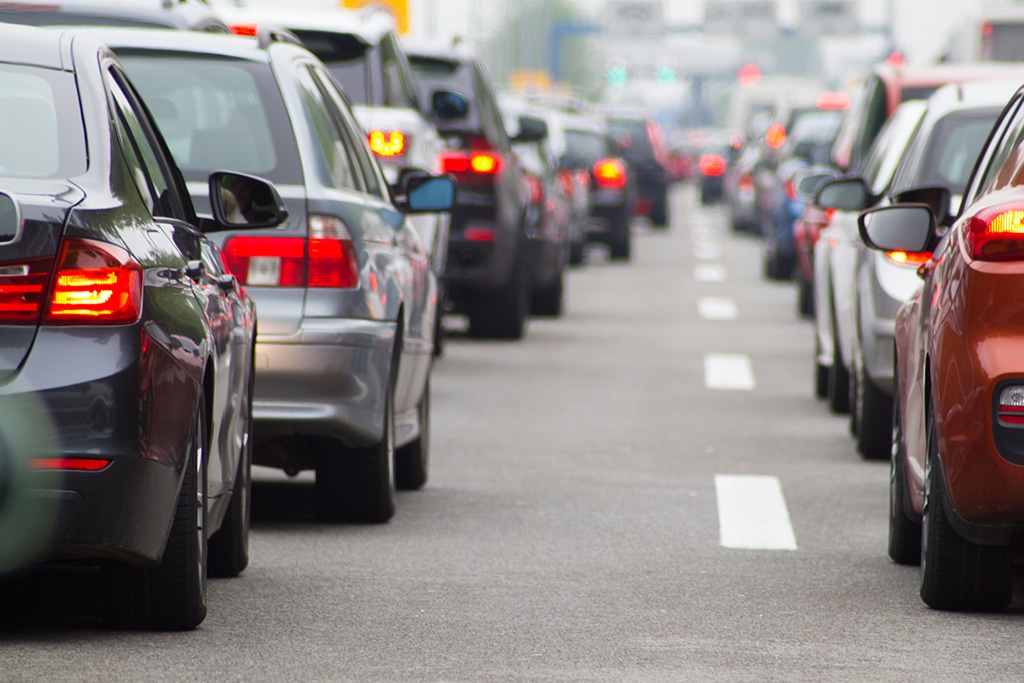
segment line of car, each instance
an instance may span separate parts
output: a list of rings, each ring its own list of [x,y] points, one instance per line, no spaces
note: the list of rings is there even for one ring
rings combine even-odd
[[[630,222],[638,208],[668,222],[657,194],[640,206],[632,166],[618,156],[608,119],[528,102],[520,112],[497,96],[479,60],[465,46],[418,47],[398,43],[392,20],[374,12],[279,13],[233,10],[212,17],[209,7],[186,1],[157,7],[72,1],[58,6],[6,4],[0,10],[0,157],[0,575],[18,573],[41,561],[100,566],[105,620],[126,627],[192,629],[205,618],[207,576],[235,576],[247,567],[252,464],[294,473],[315,470],[315,512],[324,521],[386,522],[395,513],[396,489],[419,490],[429,477],[430,371],[442,351],[445,310],[467,314],[470,335],[518,340],[530,315],[561,315],[567,264],[582,263],[587,239],[607,242],[613,259],[629,259]],[[656,128],[646,127],[648,157],[657,151]]]
[[[788,219],[797,245],[798,313],[815,320],[814,392],[836,413],[850,413],[850,429],[862,457],[891,462],[888,554],[895,563],[922,566],[920,595],[929,607],[952,610],[999,610],[1012,599],[1012,568],[1024,541],[1024,332],[1015,291],[1024,259],[1024,205],[1022,163],[1024,156],[1024,71],[1018,66],[939,66],[920,69],[877,68],[856,96],[833,140],[831,164],[809,165],[793,177],[797,193],[806,202],[800,217]]]

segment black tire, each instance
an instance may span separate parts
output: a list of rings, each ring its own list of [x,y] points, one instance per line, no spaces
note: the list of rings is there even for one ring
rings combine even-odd
[[[521,244],[517,250],[510,278],[502,287],[493,291],[475,293],[471,298],[468,314],[469,320],[469,335],[476,338],[499,339],[521,339],[525,334],[527,325],[530,299],[530,287],[525,246]]]
[[[159,630],[192,630],[204,620],[207,612],[207,561],[206,514],[207,510],[206,457],[208,442],[205,402],[201,397],[193,420],[188,453],[174,517],[162,560],[156,567],[138,567],[122,563],[112,563],[104,570],[104,618],[113,626]]]
[[[568,260],[569,264],[574,266],[583,265],[586,259],[586,240],[584,239],[579,241],[570,243],[569,254]]]
[[[965,610],[996,611],[1006,608],[1012,597],[1012,571],[1009,548],[1002,546],[981,546],[968,541],[957,534],[948,520],[946,494],[937,447],[937,436],[934,420],[929,416],[928,457],[925,476],[926,483],[922,525],[922,565],[920,597],[931,608],[945,610]]]
[[[442,283],[438,282],[438,296],[436,309],[434,326],[433,353],[433,358],[440,358],[444,356],[446,337],[446,332],[443,324],[445,311],[446,293]]]
[[[906,469],[907,465],[902,436],[902,418],[898,406],[898,401],[894,400],[891,421],[891,457],[889,511],[888,554],[893,561],[902,565],[915,566],[921,564],[922,528],[921,522],[912,515],[912,508],[910,504]]]
[[[653,227],[660,229],[664,229],[669,227],[669,220],[667,199],[659,203],[654,204],[651,210],[650,219]]]
[[[630,219],[624,215],[611,227],[611,232],[608,243],[609,247],[609,258],[614,261],[629,261],[631,258],[632,237],[631,232]]]
[[[238,576],[247,566],[249,561],[248,542],[250,526],[251,499],[252,425],[252,408],[255,368],[250,369],[250,378],[244,411],[246,419],[245,439],[236,475],[231,499],[220,529],[210,537],[208,548],[208,573],[210,577],[227,578]]]
[[[806,318],[813,319],[815,314],[813,283],[802,279],[798,279],[797,306],[797,311],[799,316]]]
[[[866,374],[862,364],[858,369],[858,376],[855,386],[855,401],[851,411],[856,417],[857,432],[856,433],[858,450],[863,458],[869,460],[884,460],[892,457],[893,443],[892,421],[893,411],[893,398],[877,387]]]
[[[395,425],[393,401],[393,385],[389,385],[385,401],[384,429],[381,441],[370,447],[350,450],[332,449],[318,454],[315,483],[315,508],[318,519],[329,522],[386,523],[394,515],[396,507],[396,489],[394,465],[395,445]]]
[[[821,365],[818,359],[820,352],[820,348],[817,336],[817,332],[815,332],[815,351],[814,355],[815,363],[814,388],[816,398],[828,398],[828,393],[829,377],[830,371],[829,367]]]
[[[554,282],[544,288],[532,291],[531,314],[536,316],[551,317],[560,317],[563,311],[564,285],[564,271],[560,270]]]
[[[429,377],[425,385],[423,395],[417,408],[420,431],[419,435],[415,440],[396,450],[395,455],[395,482],[398,490],[420,490],[426,483],[428,478],[430,445],[430,405],[431,395]]]
[[[833,320],[832,330],[833,342],[833,354],[832,363],[829,368],[827,397],[830,410],[835,414],[847,414],[850,409],[850,375],[843,360],[836,327]]]

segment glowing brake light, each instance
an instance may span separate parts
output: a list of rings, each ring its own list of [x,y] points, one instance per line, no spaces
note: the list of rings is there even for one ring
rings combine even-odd
[[[279,287],[344,288],[356,288],[359,282],[359,269],[355,247],[348,229],[338,217],[310,215],[308,221],[309,237],[279,237],[240,235],[231,237],[224,245],[223,252],[228,269],[242,285]]]
[[[778,149],[782,147],[786,140],[786,132],[785,127],[781,124],[776,123],[771,125],[765,133],[765,141],[769,148],[774,149]]]
[[[141,265],[124,249],[115,245],[92,240],[73,238],[63,241],[44,323],[52,324],[124,324],[136,322],[141,314],[143,291]]]
[[[376,154],[381,157],[390,158],[402,155],[406,148],[406,137],[404,133],[400,131],[391,131],[387,132],[379,130],[373,130],[368,135],[370,148]]]
[[[469,153],[461,152],[443,152],[439,157],[439,167],[440,173],[446,173],[461,174],[470,173],[478,175],[494,175],[500,173],[502,166],[502,156],[489,152],[475,152]]]
[[[1003,389],[1000,393],[997,418],[1001,423],[1011,425],[1024,425],[1024,386],[1011,386]]]
[[[621,162],[615,159],[605,159],[595,163],[594,168],[594,176],[596,185],[601,188],[608,189],[620,189],[624,187],[626,182],[626,173],[625,168]]]
[[[846,92],[828,92],[819,94],[816,100],[817,109],[825,111],[841,111],[849,108],[851,104],[851,98]]]
[[[699,164],[699,170],[704,176],[715,177],[721,176],[725,173],[726,167],[726,161],[722,156],[715,154],[706,154],[701,157]]]
[[[233,24],[229,26],[230,32],[235,35],[249,37],[255,37],[258,32],[258,24]]]
[[[933,256],[932,252],[916,252],[894,251],[885,252],[885,256],[894,263],[901,265],[918,266],[929,261]]]
[[[34,458],[29,461],[29,465],[32,469],[41,470],[52,470],[99,471],[104,469],[109,466],[112,461],[107,459],[72,457],[55,457],[53,458]]]
[[[971,257],[978,260],[993,261],[1024,260],[1024,209],[1009,208],[1004,205],[992,207],[978,213],[968,221],[965,231],[966,247]]]

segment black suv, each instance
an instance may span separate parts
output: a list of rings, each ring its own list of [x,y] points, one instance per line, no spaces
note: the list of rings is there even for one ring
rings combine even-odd
[[[521,338],[525,331],[530,304],[532,268],[526,218],[530,200],[527,182],[512,149],[491,81],[479,58],[461,46],[439,48],[406,44],[406,49],[424,104],[448,147],[439,160],[439,171],[453,175],[460,184],[449,235],[446,278],[451,305],[468,316],[472,336],[495,338]],[[538,141],[547,136],[545,124],[521,119],[516,142]]]
[[[638,196],[635,211],[638,216],[648,216],[654,227],[663,228],[669,226],[668,173],[664,164],[663,142],[660,126],[654,121],[642,116],[613,114],[608,117],[609,131],[617,146],[619,155],[627,161],[638,190]]]

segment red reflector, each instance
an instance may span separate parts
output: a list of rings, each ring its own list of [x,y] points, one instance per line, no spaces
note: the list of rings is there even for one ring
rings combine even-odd
[[[254,24],[233,24],[229,26],[230,32],[236,35],[250,37],[255,37],[258,32],[258,25]]]
[[[69,238],[63,242],[45,320],[49,324],[123,324],[135,322],[141,314],[142,302],[142,267],[123,248],[107,243],[87,239]]]
[[[1009,424],[1024,425],[1024,406],[1006,405],[1000,405],[998,417],[1001,422]]]
[[[406,137],[404,133],[400,131],[393,131],[387,132],[379,130],[374,130],[368,134],[370,149],[378,155],[385,158],[389,158],[399,156],[404,153],[406,146]]]
[[[726,161],[722,156],[715,154],[706,154],[701,157],[699,164],[700,171],[704,176],[713,177],[721,176],[725,173],[726,167]]]
[[[28,461],[32,469],[48,470],[55,469],[85,471],[100,471],[110,465],[111,459],[80,458],[66,457],[57,457],[53,458],[35,458]]]
[[[984,209],[970,219],[965,228],[965,237],[967,249],[973,259],[992,261],[1024,260],[1024,210],[1003,205]]]
[[[463,235],[464,239],[469,241],[488,242],[496,242],[496,233],[494,229],[481,227],[469,227],[464,230]]]
[[[885,256],[891,261],[900,265],[909,265],[918,266],[931,260],[932,256],[932,252],[922,252],[918,253],[901,251],[891,251],[885,252]]]
[[[786,138],[786,131],[783,125],[777,123],[771,125],[765,134],[765,141],[769,148],[774,149],[779,149],[784,145]]]
[[[594,166],[594,173],[595,181],[598,187],[608,189],[620,189],[625,186],[626,180],[626,173],[625,168],[621,162],[615,159],[605,159],[597,162]]]
[[[646,216],[651,213],[652,203],[649,199],[642,199],[637,200],[634,207],[634,213],[638,216]]]

